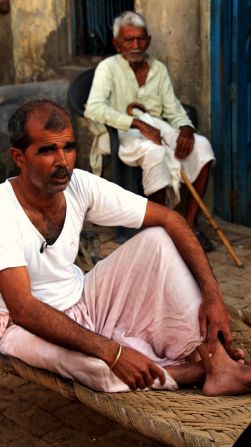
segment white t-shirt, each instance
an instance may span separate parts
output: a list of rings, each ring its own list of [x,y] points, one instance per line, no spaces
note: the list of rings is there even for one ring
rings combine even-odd
[[[85,219],[97,224],[111,226],[120,225],[138,229],[142,224],[145,213],[147,200],[123,189],[116,185],[92,174],[75,168],[70,182],[64,193],[66,200],[66,215],[63,229],[55,243],[47,246],[43,253],[39,251],[45,239],[34,226],[28,217],[17,199],[11,184],[8,180],[0,186],[0,270],[11,267],[26,266],[30,276],[32,293],[34,297],[60,310],[64,310],[75,304],[80,298],[83,290],[84,274],[74,263],[78,250],[80,233]],[[0,310],[6,310],[6,307],[0,295]]]

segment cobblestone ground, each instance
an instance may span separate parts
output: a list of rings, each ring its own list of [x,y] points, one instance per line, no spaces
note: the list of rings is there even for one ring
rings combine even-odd
[[[122,428],[117,424],[79,404],[68,400],[57,394],[9,374],[0,374],[0,447],[47,447],[51,446],[66,447],[83,447],[93,445],[100,447],[120,447],[124,446],[133,447],[156,447],[162,445],[138,434]],[[244,268],[239,268],[235,266],[234,262],[227,253],[225,248],[214,233],[205,222],[201,222],[201,227],[214,243],[215,249],[208,257],[213,270],[220,284],[227,303],[244,310],[251,310],[251,289],[250,285],[251,263],[251,229],[236,226],[220,222],[221,227],[244,264]],[[101,255],[106,256],[118,245],[114,241],[114,233],[110,230],[105,230],[100,234],[101,246]],[[93,231],[98,231],[96,226]]]

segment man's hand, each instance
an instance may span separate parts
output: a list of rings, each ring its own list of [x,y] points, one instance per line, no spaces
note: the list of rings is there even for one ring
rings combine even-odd
[[[164,385],[165,381],[165,377],[163,372],[154,362],[149,359],[144,355],[133,349],[127,347],[123,347],[121,355],[113,370],[113,371],[122,381],[128,385],[130,389],[135,390],[138,388],[143,389],[152,385],[154,381],[158,376],[161,384]]]
[[[137,128],[144,136],[154,142],[155,144],[160,145],[161,145],[161,138],[160,131],[156,128],[144,122],[139,119],[135,118],[132,123],[131,127],[133,128]]]
[[[176,143],[176,147],[175,154],[176,158],[180,160],[185,158],[192,152],[194,145],[194,133],[193,129],[189,126],[182,126],[180,129],[180,133]]]
[[[231,321],[231,317],[221,297],[215,300],[213,298],[212,300],[205,298],[202,302],[199,312],[199,320],[201,336],[203,337],[203,340],[207,341],[208,347],[209,352],[213,354],[215,349],[217,338],[220,330],[224,338],[224,344],[229,345],[231,344],[233,340],[230,327]]]

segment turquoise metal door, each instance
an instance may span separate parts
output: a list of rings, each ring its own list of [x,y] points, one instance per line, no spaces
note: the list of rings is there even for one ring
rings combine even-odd
[[[251,0],[212,0],[211,21],[212,25],[211,32],[211,48],[212,98],[212,140],[216,153],[217,163],[214,173],[214,194],[215,213],[227,220],[244,225],[251,226]]]
[[[232,148],[233,156],[233,187],[236,192],[236,203],[233,209],[233,221],[244,225],[251,226],[251,0],[234,0],[233,9],[233,85],[235,86],[233,94],[235,96],[232,107],[233,133],[233,144]]]

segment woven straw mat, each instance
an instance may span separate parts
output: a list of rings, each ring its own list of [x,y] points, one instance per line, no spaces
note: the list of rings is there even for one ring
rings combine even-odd
[[[65,397],[71,399],[77,399],[85,405],[129,428],[169,446],[182,447],[227,447],[231,447],[251,420],[251,395],[215,397],[204,397],[198,389],[191,389],[176,391],[154,391],[119,393],[101,393],[95,392],[77,383],[65,380],[46,371],[33,368],[14,358],[7,359],[2,356],[0,360],[0,366],[2,370],[16,374],[60,393]],[[234,319],[233,324],[233,334],[238,345],[244,349],[246,362],[251,364],[251,315],[231,308],[231,312]]]

